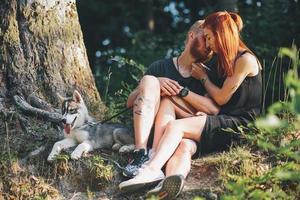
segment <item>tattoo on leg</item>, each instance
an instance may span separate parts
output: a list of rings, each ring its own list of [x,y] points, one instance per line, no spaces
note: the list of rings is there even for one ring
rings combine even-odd
[[[150,112],[153,108],[154,110],[154,102],[152,100],[148,99],[143,96],[138,96],[135,102],[134,103],[134,113],[138,115],[145,115],[149,114],[149,110]]]
[[[135,111],[133,112],[138,115],[142,115],[142,111],[140,110]]]

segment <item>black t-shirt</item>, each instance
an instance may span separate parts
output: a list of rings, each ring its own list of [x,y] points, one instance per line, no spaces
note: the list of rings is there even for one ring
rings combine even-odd
[[[200,95],[204,95],[206,93],[200,81],[192,77],[190,77],[186,78],[181,76],[181,75],[176,68],[173,62],[173,61],[172,57],[171,59],[164,59],[156,61],[150,65],[148,69],[145,74],[146,75],[152,75],[156,77],[164,77],[169,78],[178,82],[181,86],[186,87],[188,87],[191,91]]]

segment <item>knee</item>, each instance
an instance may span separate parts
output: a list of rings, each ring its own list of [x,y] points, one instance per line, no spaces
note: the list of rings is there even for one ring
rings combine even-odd
[[[156,91],[160,91],[159,79],[158,81],[157,77],[149,75],[145,75],[141,80],[139,86],[140,90],[150,90],[152,92]]]
[[[166,130],[171,130],[176,129],[177,125],[176,126],[176,121],[174,120],[170,121],[169,121],[166,126]]]
[[[165,133],[166,134],[173,134],[176,130],[176,134],[178,134],[182,132],[181,130],[180,132],[181,128],[177,122],[176,120],[171,120],[173,121],[169,121],[166,126]]]
[[[194,140],[187,139],[183,139],[180,143],[177,149],[177,152],[180,154],[189,154],[191,156],[196,153],[197,147],[196,142],[192,141]]]

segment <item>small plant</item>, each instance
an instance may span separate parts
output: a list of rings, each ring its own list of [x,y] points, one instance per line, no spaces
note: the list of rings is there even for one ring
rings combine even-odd
[[[153,196],[148,197],[147,200],[157,200],[161,199],[157,196],[151,195]]]
[[[13,166],[13,163],[17,162],[17,158],[15,154],[11,152],[3,151],[1,152],[0,153],[0,178],[4,178],[8,176],[7,175],[10,171],[11,170],[11,166]]]
[[[55,161],[55,172],[56,172],[55,174],[65,175],[69,173],[71,169],[69,165],[70,156],[68,154],[62,153],[57,155],[56,154]]]
[[[105,114],[107,118],[116,114],[125,109],[126,107],[127,98],[133,89],[137,86],[140,79],[144,73],[145,69],[144,65],[138,63],[132,59],[129,59],[119,55],[111,56],[109,59],[109,63],[108,70],[104,76],[98,78],[102,78],[104,80],[98,80],[98,82],[102,82],[101,85],[104,91],[103,96],[104,102],[108,108]],[[115,122],[122,122],[128,125],[129,119],[128,121],[128,116],[123,115],[116,118],[112,120]],[[117,78],[121,76],[123,78]]]
[[[88,160],[88,167],[90,170],[91,174],[93,174],[97,179],[102,180],[99,182],[107,182],[112,180],[113,174],[114,169],[112,165],[108,164],[105,164],[104,160],[99,156],[97,155],[94,156]]]
[[[194,200],[206,200],[204,198],[200,197],[195,197]]]
[[[88,200],[92,200],[94,197],[94,193],[89,189],[91,188],[87,187],[86,195],[87,195]]]
[[[115,57],[111,58],[112,61],[116,61],[117,62],[119,67],[126,65],[132,68],[130,71],[130,74],[133,79],[137,82],[139,81],[141,76],[142,76],[145,71],[145,69],[144,65],[138,63],[132,59],[128,59],[124,57],[120,56],[113,56]],[[134,70],[135,70],[135,73],[132,72],[134,71],[131,70]]]

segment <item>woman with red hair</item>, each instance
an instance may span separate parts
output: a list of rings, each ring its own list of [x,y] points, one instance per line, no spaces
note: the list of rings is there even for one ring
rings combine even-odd
[[[220,88],[209,79],[205,67],[200,63],[193,64],[192,75],[199,79],[207,91],[208,95],[219,107],[219,112],[215,115],[208,115],[204,113],[199,113],[195,116],[170,121],[166,127],[155,154],[151,161],[141,169],[136,177],[120,184],[120,189],[139,189],[145,185],[152,184],[161,180],[163,176],[162,168],[169,160],[175,160],[173,166],[166,166],[166,176],[155,189],[148,194],[156,194],[162,197],[173,198],[177,196],[183,187],[184,179],[190,171],[191,158],[197,150],[201,152],[206,151],[221,150],[229,146],[234,139],[239,138],[235,135],[222,132],[223,128],[230,128],[238,131],[238,126],[245,126],[255,118],[260,113],[262,92],[261,66],[255,55],[242,41],[239,34],[243,26],[242,20],[238,14],[225,12],[215,12],[206,17],[203,27],[206,43],[206,47],[210,49],[217,55],[218,65],[218,74],[223,83]],[[166,107],[172,108],[173,104],[168,98],[162,100],[161,107],[155,125],[159,124],[160,116],[168,115]],[[194,94],[188,93],[182,99],[191,102],[194,100],[194,105],[201,102],[196,98]],[[182,147],[178,153],[178,147]]]

